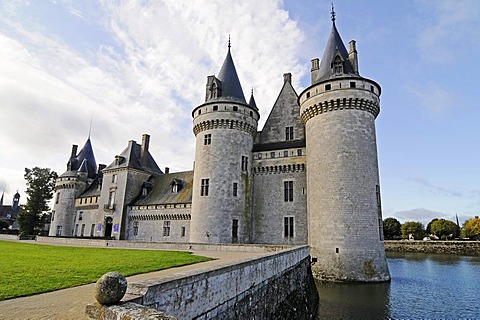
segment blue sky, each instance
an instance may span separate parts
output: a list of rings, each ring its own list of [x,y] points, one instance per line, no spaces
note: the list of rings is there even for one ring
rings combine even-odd
[[[18,188],[25,203],[23,172],[25,167],[49,167],[60,173],[64,172],[72,144],[83,145],[88,135],[90,120],[93,114],[92,142],[98,163],[109,164],[131,139],[140,141],[142,132],[151,134],[151,151],[160,167],[168,166],[175,171],[192,169],[194,150],[191,110],[202,102],[207,75],[218,73],[226,53],[228,34],[232,39],[232,53],[246,97],[253,86],[263,124],[281,88],[284,72],[292,72],[294,86],[298,93],[309,85],[310,59],[321,56],[331,27],[329,1],[262,0],[226,1],[46,1],[0,1],[0,192],[5,191],[5,203],[9,203]],[[376,121],[384,217],[397,217],[400,221],[414,220],[426,223],[436,217],[452,219],[458,214],[461,222],[480,213],[479,162],[480,158],[478,126],[480,115],[476,94],[478,83],[474,76],[480,72],[477,56],[480,51],[480,2],[473,0],[389,1],[335,1],[338,29],[345,43],[352,39],[357,41],[360,73],[382,85],[381,112]]]

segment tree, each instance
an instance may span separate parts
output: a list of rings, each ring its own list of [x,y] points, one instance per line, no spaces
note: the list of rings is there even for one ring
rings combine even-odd
[[[477,215],[475,217],[468,220],[464,223],[464,228],[465,236],[470,238],[479,239],[480,239],[480,219]]]
[[[8,229],[10,225],[7,221],[1,220],[0,221],[0,230],[7,229]]]
[[[427,225],[426,230],[426,234],[429,235],[433,233],[431,230],[431,226],[433,222],[438,221],[438,218],[435,218],[431,220]]]
[[[401,236],[401,224],[397,219],[393,218],[386,218],[383,222],[383,226],[384,238],[387,239],[391,239],[400,238]]]
[[[450,238],[457,238],[460,234],[460,229],[455,222],[449,220],[441,219],[437,219],[434,221],[432,221],[431,226],[431,233],[443,240]]]
[[[404,223],[401,227],[402,237],[406,239],[406,237],[407,239],[411,233],[415,239],[417,240],[422,239],[425,233],[424,225],[420,222],[410,221]]]
[[[27,188],[26,192],[27,196],[27,201],[22,211],[17,215],[20,231],[26,234],[33,234],[39,223],[41,215],[45,212],[49,210],[48,201],[52,199],[55,185],[55,181],[57,177],[57,173],[47,168],[42,168],[36,167],[32,169],[25,168],[25,176]]]

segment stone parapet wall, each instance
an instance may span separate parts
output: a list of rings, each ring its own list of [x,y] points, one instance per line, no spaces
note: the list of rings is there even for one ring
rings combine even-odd
[[[137,282],[129,285],[121,306],[132,303],[130,308],[136,309],[135,303],[147,308],[158,310],[179,319],[313,319],[318,309],[318,295],[310,268],[309,246],[301,246],[234,264],[217,267],[195,269],[188,272],[178,273],[168,277]],[[106,311],[111,315],[117,307],[102,307],[98,305],[89,305],[87,309],[88,315],[93,319],[119,319],[115,317],[105,317]]]
[[[400,241],[391,240],[387,241],[384,241],[386,252],[403,252],[426,253],[451,254],[464,255],[480,255],[480,241]]]
[[[19,239],[19,236],[18,235],[6,234],[0,234],[0,240],[15,241]]]

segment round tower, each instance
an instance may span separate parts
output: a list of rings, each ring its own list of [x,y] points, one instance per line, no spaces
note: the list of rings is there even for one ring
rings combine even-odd
[[[312,85],[303,91],[299,97],[302,121],[305,126],[307,155],[308,237],[312,257],[318,260],[311,268],[317,278],[326,280],[371,282],[391,280],[386,260],[384,248],[375,126],[375,120],[380,110],[380,99],[381,89],[377,82],[359,76],[355,42],[351,40],[349,53],[346,49],[335,26],[335,16],[332,9],[332,30],[320,66],[317,59],[312,60]]]
[[[196,137],[196,143],[190,235],[190,242],[209,243],[245,243],[250,241],[251,227],[252,177],[251,173],[252,151],[259,115],[258,110],[254,104],[247,104],[238,78],[230,51],[229,43],[227,56],[217,77],[213,76],[208,76],[205,102],[193,110],[193,131]]]

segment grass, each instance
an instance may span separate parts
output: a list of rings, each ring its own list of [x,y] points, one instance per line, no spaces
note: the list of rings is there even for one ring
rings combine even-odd
[[[126,276],[149,272],[211,260],[210,258],[196,256],[186,252],[120,249],[94,248],[55,246],[0,241],[0,300],[36,294],[96,282],[100,276],[107,272],[116,271]]]

